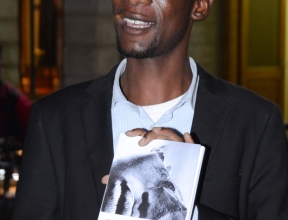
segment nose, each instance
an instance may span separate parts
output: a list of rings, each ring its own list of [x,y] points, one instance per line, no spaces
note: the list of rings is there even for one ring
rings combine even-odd
[[[142,4],[146,5],[150,5],[152,2],[152,0],[127,0],[131,3],[129,4],[135,5]]]

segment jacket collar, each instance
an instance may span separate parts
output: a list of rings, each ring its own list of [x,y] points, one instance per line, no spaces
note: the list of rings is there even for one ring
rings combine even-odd
[[[198,73],[200,77],[195,110],[193,123],[191,131],[192,136],[196,142],[201,144],[206,147],[206,154],[209,158],[209,162],[206,167],[208,168],[211,163],[214,154],[217,149],[219,141],[231,108],[230,104],[225,101],[222,97],[228,91],[223,81],[214,77],[206,72],[202,67],[198,65]]]
[[[102,176],[109,174],[113,158],[113,151],[112,124],[110,111],[111,107],[112,97],[112,90],[115,73],[117,66],[115,66],[107,75],[103,76],[98,79],[93,81],[86,89],[87,93],[89,93],[91,97],[89,100],[81,105],[81,114],[87,149],[91,166],[91,168],[94,180],[94,185],[96,186],[98,202],[100,206],[104,194],[105,186],[101,182]]]

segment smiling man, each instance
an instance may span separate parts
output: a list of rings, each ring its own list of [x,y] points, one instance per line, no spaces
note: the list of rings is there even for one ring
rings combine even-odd
[[[287,143],[280,111],[277,106],[247,90],[213,77],[187,55],[190,32],[195,21],[203,20],[208,16],[213,0],[112,0],[113,15],[119,52],[126,57],[123,61],[104,76],[97,79],[68,87],[53,94],[35,103],[31,115],[25,145],[13,219],[88,220],[97,219],[101,205],[106,181],[111,165],[113,156],[120,133],[125,133],[129,136],[141,135],[140,145],[145,145],[155,139],[162,139],[200,143],[205,146],[208,154],[198,192],[193,219],[285,220],[288,215],[288,162]]]

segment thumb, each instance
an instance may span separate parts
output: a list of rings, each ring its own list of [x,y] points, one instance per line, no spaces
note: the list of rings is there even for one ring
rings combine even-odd
[[[187,131],[184,135],[184,140],[187,144],[188,143],[194,144],[195,143],[193,139],[189,133]]]
[[[106,176],[103,176],[101,180],[102,184],[106,184],[105,185],[107,184],[109,179],[109,175],[104,175]]]

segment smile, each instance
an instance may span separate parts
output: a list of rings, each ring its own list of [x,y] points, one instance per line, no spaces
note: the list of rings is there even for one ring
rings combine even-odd
[[[143,29],[151,27],[154,23],[152,22],[146,22],[138,20],[133,20],[128,18],[124,18],[125,23],[126,21],[127,26],[132,28]]]

